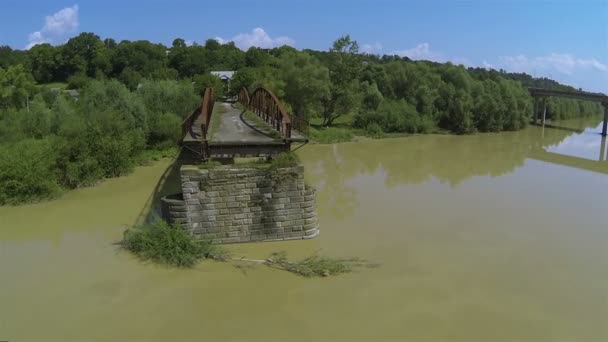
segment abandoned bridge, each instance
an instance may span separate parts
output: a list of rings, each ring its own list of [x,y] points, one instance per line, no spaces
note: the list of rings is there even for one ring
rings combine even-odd
[[[309,124],[306,120],[288,113],[279,99],[268,89],[261,87],[250,94],[246,88],[242,89],[238,96],[238,101],[229,101],[215,104],[213,88],[206,88],[202,97],[201,105],[182,122],[182,135],[181,146],[196,160],[205,161],[211,158],[256,157],[268,157],[291,150],[293,144],[304,144],[308,142],[308,134]]]

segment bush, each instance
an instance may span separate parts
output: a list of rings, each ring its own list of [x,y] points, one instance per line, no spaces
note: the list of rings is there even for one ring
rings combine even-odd
[[[11,205],[42,200],[51,198],[55,196],[60,192],[60,188],[57,183],[55,171],[55,160],[54,141],[51,139],[36,140],[32,139],[27,139],[14,144],[6,145],[0,145],[0,205],[10,204]]]
[[[287,152],[285,153],[281,153],[273,157],[270,164],[270,168],[273,169],[284,168],[298,166],[300,163],[299,157],[295,153],[291,152]]]
[[[181,137],[181,129],[182,119],[174,113],[164,113],[152,120],[150,120],[150,131],[148,137],[148,145],[155,149],[164,149],[177,145]]]
[[[424,116],[417,112],[416,108],[404,100],[393,101],[384,99],[376,111],[362,112],[356,115],[353,125],[358,128],[362,128],[368,131],[370,129],[375,132],[379,132],[378,127],[382,131],[388,133],[426,133],[434,129],[435,125],[431,118]]]
[[[67,85],[67,89],[81,89],[85,88],[91,79],[85,75],[83,74],[78,74],[70,76],[67,80],[68,84]]]
[[[137,226],[126,230],[121,245],[125,249],[130,251],[142,260],[149,261],[170,266],[181,267],[192,267],[198,262],[206,258],[216,258],[224,253],[219,246],[215,245],[208,241],[196,242],[179,226],[172,226],[159,219],[157,219],[149,224]]]
[[[316,129],[311,127],[310,132],[310,137],[313,141],[324,144],[331,143],[347,142],[352,140],[354,136],[352,130],[343,128],[331,127],[325,127]]]
[[[164,80],[162,81],[145,81],[137,92],[137,96],[142,100],[144,105],[148,112],[149,120],[152,121],[161,114],[170,113],[175,115],[182,120],[193,111],[196,107],[200,105],[201,98],[196,92],[190,81],[180,81]]]
[[[82,114],[88,120],[96,120],[100,112],[112,112],[117,115],[113,118],[129,129],[138,128],[148,131],[148,127],[147,119],[148,115],[143,101],[135,94],[131,92],[122,84],[116,80],[102,81],[92,80],[83,91],[83,95],[79,101],[79,108]]]
[[[203,95],[205,88],[209,87],[213,88],[215,97],[217,99],[221,98],[225,94],[224,88],[224,84],[222,80],[218,77],[214,75],[208,73],[201,75],[196,75],[193,77],[194,87],[197,94]]]
[[[365,129],[366,134],[367,134],[373,137],[378,137],[383,135],[384,133],[381,127],[375,122],[372,122],[368,124]]]

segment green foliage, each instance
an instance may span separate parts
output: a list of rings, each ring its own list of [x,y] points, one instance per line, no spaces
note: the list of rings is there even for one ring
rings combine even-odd
[[[377,85],[374,83],[370,84],[365,80],[362,84],[362,110],[373,111],[377,109],[383,99],[383,95],[378,89]]]
[[[279,60],[279,74],[284,84],[284,89],[285,95],[283,98],[286,103],[290,104],[294,115],[301,117],[308,118],[315,116],[322,111],[322,99],[328,97],[330,88],[328,69],[322,65],[310,55],[306,53],[297,53],[286,53],[281,56]]]
[[[380,105],[376,111],[362,112],[355,116],[354,127],[361,128],[379,133],[378,129],[373,127],[375,123],[383,132],[390,133],[399,133],[403,132],[410,133],[426,133],[431,131],[434,126],[432,119],[419,114],[414,106],[408,103],[404,100],[385,100]]]
[[[328,94],[322,99],[323,105],[322,113],[324,126],[331,126],[334,121],[342,115],[356,111],[357,105],[358,86],[357,78],[362,68],[362,62],[358,50],[358,43],[346,35],[336,40],[329,52],[329,78],[331,82]]]
[[[197,94],[201,94],[201,97],[204,93],[205,89],[209,87],[213,88],[215,97],[217,100],[224,96],[225,90],[223,81],[218,77],[214,75],[208,73],[201,75],[196,75],[193,77],[194,85]]]
[[[34,46],[29,50],[27,55],[33,78],[39,83],[49,83],[57,80],[58,76],[56,70],[59,69],[63,62],[60,49],[57,48],[47,43],[39,44]]]
[[[205,170],[217,168],[223,165],[218,161],[214,160],[209,160],[206,162],[198,165],[199,169],[205,169]]]
[[[373,137],[380,137],[384,135],[384,132],[382,128],[378,123],[374,122],[371,122],[365,126],[365,129],[366,135]]]
[[[43,92],[30,99],[29,108],[0,110],[0,148],[5,152],[3,162],[16,164],[15,168],[4,167],[0,175],[7,190],[3,192],[2,203],[18,203],[51,197],[60,188],[75,188],[94,184],[103,178],[120,176],[130,172],[135,165],[143,163],[148,159],[157,159],[169,150],[174,150],[181,132],[182,113],[190,102],[189,111],[197,105],[198,99],[189,82],[166,81],[150,82],[139,91],[132,94],[121,82],[91,80],[83,90],[78,101],[57,92]],[[45,175],[38,188],[28,183],[35,180],[16,160],[20,154],[24,155],[23,164],[32,163],[31,159],[38,159],[37,169],[29,166],[36,174]],[[52,170],[46,173],[40,170]]]
[[[273,169],[292,167],[298,166],[300,163],[299,157],[295,153],[291,152],[285,152],[277,155],[272,158],[270,164],[270,168]]]
[[[255,47],[250,47],[245,54],[245,66],[250,67],[260,67],[268,64],[270,60],[270,55],[266,52],[259,48]]]
[[[224,255],[225,253],[219,246],[215,245],[208,241],[194,241],[180,226],[172,226],[161,220],[157,219],[151,223],[127,229],[124,233],[123,239],[121,243],[122,247],[136,255],[138,258],[144,261],[150,261],[168,266],[181,267],[187,268],[192,267],[198,262],[206,258],[216,258]]]
[[[0,67],[0,109],[5,108],[22,108],[26,107],[27,99],[29,95],[33,93],[35,88],[33,79],[30,73],[28,73],[22,65],[20,64],[14,66],[10,66],[6,69]]]
[[[13,144],[4,145],[0,145],[0,205],[11,205],[42,200],[54,197],[60,192],[60,188],[57,183],[55,168],[55,152],[53,148],[53,141],[50,139],[36,140],[32,139],[27,139]]]
[[[354,137],[354,133],[352,129],[345,128],[331,127],[324,127],[316,128],[310,127],[310,137],[313,141],[326,144],[331,143],[347,142],[352,140]]]
[[[85,75],[83,74],[76,74],[69,77],[68,76],[67,83],[67,88],[70,89],[81,89],[85,88],[91,79]]]
[[[351,272],[355,266],[365,266],[365,261],[358,259],[338,259],[320,256],[316,255],[310,256],[298,261],[289,261],[285,252],[277,252],[272,254],[265,262],[266,265],[278,268],[306,277],[323,277],[342,274]]]

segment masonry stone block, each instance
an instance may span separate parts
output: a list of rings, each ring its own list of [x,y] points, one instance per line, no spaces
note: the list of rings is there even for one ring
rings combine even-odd
[[[189,234],[199,239],[210,239],[220,243],[306,239],[319,235],[315,204],[315,191],[304,183],[304,170],[301,166],[276,170],[232,168],[223,167],[218,169],[202,170],[195,166],[183,166],[181,170],[182,193],[178,196],[173,195],[162,199],[161,207],[163,217],[167,220],[181,225]]]

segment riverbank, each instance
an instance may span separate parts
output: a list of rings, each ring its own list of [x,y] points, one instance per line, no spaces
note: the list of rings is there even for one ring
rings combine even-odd
[[[354,115],[343,115],[337,119],[331,127],[322,127],[322,118],[313,118],[310,123],[310,132],[309,137],[312,144],[330,144],[348,142],[355,142],[370,139],[386,139],[430,135],[440,135],[463,136],[438,127],[432,129],[425,133],[387,133],[380,131],[371,132],[368,130],[353,127]],[[585,127],[598,120],[602,120],[603,116],[597,115],[565,120],[547,120],[547,127],[551,126],[558,129],[563,125],[566,127]],[[476,132],[464,135],[487,134],[499,134],[504,132]],[[518,130],[520,131],[534,125],[530,122],[528,126]]]

